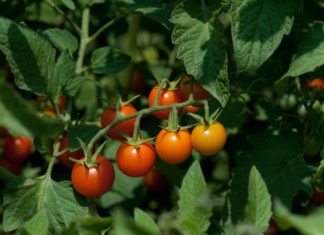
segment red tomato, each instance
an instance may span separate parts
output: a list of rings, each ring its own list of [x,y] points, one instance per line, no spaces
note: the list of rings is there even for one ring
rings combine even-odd
[[[12,173],[16,175],[21,175],[23,167],[22,163],[20,162],[12,162],[5,158],[1,157],[0,160],[0,166],[1,166],[5,168]]]
[[[0,137],[6,137],[8,135],[8,131],[7,128],[6,128],[2,126],[0,126]]]
[[[161,172],[154,168],[148,172],[144,177],[144,184],[147,188],[148,190],[156,192],[161,191],[165,189],[167,185],[167,182],[165,178]]]
[[[59,156],[58,157],[59,162],[64,165],[68,167],[72,167],[75,163],[73,161],[69,160],[69,158],[80,159],[84,156],[82,149],[78,149],[73,151],[68,151]],[[64,134],[62,138],[59,150],[62,151],[67,148],[69,147],[68,136],[67,134]]]
[[[178,103],[181,103],[183,100],[181,96],[177,91],[173,90],[163,90],[163,88],[160,92],[158,100],[158,104],[161,106],[170,105]],[[156,85],[151,91],[148,98],[148,103],[150,107],[153,106],[159,87],[159,85]],[[169,110],[158,111],[154,113],[154,116],[160,119],[168,119],[170,112],[171,114],[171,109]]]
[[[316,88],[318,90],[323,90],[324,88],[324,79],[318,78],[316,78],[312,80],[307,83],[306,86],[309,88]]]
[[[131,82],[130,85],[130,90],[135,93],[137,94],[141,94],[144,90],[145,86],[145,81],[143,73],[139,70],[137,69],[133,71],[132,76]]]
[[[171,132],[167,130],[162,129],[157,136],[155,144],[157,154],[162,160],[170,164],[178,164],[188,159],[191,154],[192,150],[192,146],[190,138],[190,134],[188,130],[181,130],[177,132]]]
[[[15,137],[9,136],[4,139],[3,143],[3,147],[4,157],[12,162],[22,162],[26,160],[31,154],[32,150],[32,146],[33,144],[31,139],[27,137],[23,136]]]
[[[110,190],[113,184],[115,179],[115,175],[113,166],[111,162],[107,160],[104,156],[101,155],[97,157],[96,162],[99,165],[87,168],[84,164],[80,164],[78,163],[73,166],[71,175],[71,179],[74,189],[82,195],[91,198],[98,197]],[[85,158],[81,159],[85,161]]]
[[[194,81],[193,86],[193,97],[195,100],[199,100],[208,99],[212,98],[213,96],[198,83]],[[179,86],[179,92],[186,101],[189,98],[190,92],[191,87],[190,78],[188,75],[184,75],[181,80]]]
[[[113,139],[121,140],[125,140],[125,139],[122,135],[117,132],[120,131],[124,133],[129,136],[132,136],[134,131],[134,126],[136,118],[131,118],[133,119],[130,119],[120,123],[107,133],[108,136]],[[101,119],[101,124],[102,128],[103,128],[112,123],[116,116],[116,110],[111,108],[107,108],[102,114]],[[120,114],[123,116],[127,116],[131,114],[136,113],[137,111],[134,106],[130,104],[125,104],[127,105],[122,106],[120,110]]]
[[[316,186],[313,186],[313,195],[312,199],[314,203],[319,204],[324,204],[324,191],[320,191]]]
[[[146,143],[140,144],[139,149],[135,146],[127,144],[122,144],[118,149],[116,155],[116,159],[117,165],[122,172],[127,175],[133,177],[138,177],[143,176],[147,173],[153,168],[155,161],[155,152],[152,145],[148,142],[144,142]]]
[[[208,156],[214,155],[224,147],[226,140],[226,131],[223,125],[217,121],[211,125],[207,126],[201,125],[197,125],[193,130],[191,135],[191,139],[193,147],[196,151],[203,155]]]

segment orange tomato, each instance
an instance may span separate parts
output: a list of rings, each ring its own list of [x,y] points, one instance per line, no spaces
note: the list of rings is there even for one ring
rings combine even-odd
[[[324,88],[324,79],[318,78],[314,78],[314,79],[310,81],[305,85],[309,88],[316,88],[318,90],[323,90]]]

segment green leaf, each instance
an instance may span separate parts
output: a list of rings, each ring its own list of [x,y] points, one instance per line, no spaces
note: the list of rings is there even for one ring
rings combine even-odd
[[[173,12],[171,20],[175,25],[172,35],[172,41],[178,48],[177,57],[182,60],[187,71],[187,73],[191,75],[207,90],[220,102],[222,106],[225,106],[229,97],[229,85],[227,69],[227,57],[224,32],[221,24],[215,15],[205,6],[200,4],[200,1],[189,0],[177,6]]]
[[[86,215],[88,211],[86,204],[82,202],[81,198],[77,198],[75,193],[68,183],[64,182],[54,182],[50,177],[44,176],[35,180],[20,179],[7,185],[4,192],[3,203],[3,227],[4,231],[12,231],[20,227],[24,223],[32,218],[35,214],[41,210],[47,211],[46,212],[49,224],[49,231],[52,233],[57,233],[68,226],[72,222],[81,216]]]
[[[77,95],[77,93],[79,90],[85,78],[85,76],[79,75],[76,76],[66,81],[66,86],[65,84],[64,90],[68,96],[69,96],[73,97]]]
[[[77,149],[81,147],[80,144],[80,143],[77,138],[81,139],[84,143],[88,144],[91,140],[97,133],[100,129],[98,126],[93,125],[89,125],[83,124],[85,125],[76,125],[71,128],[68,133],[69,147],[71,149]]]
[[[48,233],[49,222],[48,219],[47,215],[46,210],[42,209],[36,214],[27,222],[24,224],[20,232],[20,235],[35,235],[33,234],[42,235],[47,235]]]
[[[210,225],[210,219],[212,215],[212,207],[209,198],[208,190],[204,176],[198,161],[195,161],[191,166],[183,179],[181,187],[179,193],[180,198],[178,202],[179,210],[179,217],[185,230],[186,230],[192,234],[206,234],[207,231]]]
[[[169,21],[173,8],[172,4],[167,4],[160,0],[149,0],[151,1],[143,0],[117,0],[117,5],[119,8],[123,8],[128,10],[132,12],[139,12],[159,22],[164,25],[167,29],[171,29],[173,27],[172,26]]]
[[[68,31],[64,29],[52,28],[53,29],[48,29],[44,31],[45,36],[46,35],[56,48],[57,48],[62,52],[66,50],[68,50],[72,53],[78,50],[78,42],[75,36],[73,35]]]
[[[23,26],[17,24],[7,19],[0,17],[0,50],[5,54],[7,59],[11,65],[14,74],[16,78],[16,83],[21,89],[33,91],[34,93],[41,94],[46,94],[47,84],[47,80],[52,75],[55,64],[55,54],[56,52],[49,41],[43,36]]]
[[[140,227],[141,227],[146,230],[151,232],[152,234],[161,235],[158,225],[156,224],[150,215],[138,208],[135,208],[134,213],[135,224]]]
[[[268,192],[267,187],[261,175],[255,166],[253,166],[250,172],[248,186],[248,197],[246,211],[248,220],[256,226],[260,231],[264,233],[268,228],[270,219],[272,214],[271,209],[271,197]]]
[[[62,0],[62,3],[71,10],[75,10],[76,8],[75,4],[74,4],[73,0]]]
[[[52,100],[56,100],[59,95],[63,93],[62,92],[68,80],[73,79],[74,79],[74,74],[75,64],[73,59],[67,51],[63,51],[59,57],[55,66],[54,72],[52,78],[51,76],[48,82],[48,92],[47,92],[52,99]]]
[[[320,207],[309,215],[299,215],[290,213],[286,207],[279,202],[278,201],[275,205],[274,210],[276,219],[278,224],[280,228],[285,230],[290,228],[294,228],[295,229],[302,234],[307,235],[322,235],[324,230],[324,222],[323,224],[324,216],[324,207]]]
[[[24,135],[37,137],[46,136],[54,136],[61,132],[64,126],[62,122],[56,119],[49,119],[41,118],[31,106],[31,105],[24,100],[18,95],[12,87],[5,83],[0,81],[0,114],[1,112],[0,120],[0,124],[8,128],[13,134],[18,135]]]
[[[246,204],[248,192],[247,193],[248,177],[249,171],[253,165],[258,169],[262,176],[273,199],[274,198],[278,198],[283,201],[289,208],[292,204],[293,199],[299,190],[304,190],[308,191],[307,185],[303,183],[303,179],[309,175],[310,171],[303,159],[302,140],[301,136],[291,133],[283,134],[279,136],[274,136],[267,132],[263,134],[254,136],[250,138],[250,142],[254,150],[243,152],[236,158],[235,163],[236,167],[233,172],[234,176],[230,187],[231,191],[229,197],[231,208],[231,214],[233,222],[244,219],[244,208]],[[240,200],[237,200],[237,195],[240,195]]]
[[[315,70],[324,64],[323,58],[324,52],[324,43],[323,39],[324,35],[324,22],[316,22],[305,35],[302,36],[298,47],[298,53],[294,56],[291,64],[288,71],[281,78],[291,77],[295,77]]]
[[[73,222],[69,227],[68,229],[64,230],[62,234],[65,235],[92,235],[105,234],[104,232],[108,230],[111,226],[112,222],[112,218],[92,217],[87,216],[85,217],[79,218],[78,220]]]
[[[100,4],[105,2],[105,0],[78,0],[78,1],[83,7],[90,6],[97,4]]]
[[[118,49],[113,48],[109,47],[102,47],[104,48],[99,48],[94,51],[91,56],[91,67],[95,73],[102,74],[112,73],[116,73],[122,71],[127,66],[131,59],[129,56],[123,53]]]
[[[245,72],[250,73],[257,70],[273,53],[280,43],[284,35],[289,34],[293,24],[294,16],[295,0],[288,0],[284,1],[278,0],[238,0],[233,4],[233,8],[231,13],[232,17],[232,25],[231,29],[234,48],[234,53],[237,66],[239,72]]]

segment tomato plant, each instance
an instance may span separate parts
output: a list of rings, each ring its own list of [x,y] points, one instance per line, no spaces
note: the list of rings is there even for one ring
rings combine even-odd
[[[115,175],[113,166],[110,161],[109,161],[103,156],[99,156],[96,160],[97,166],[90,166],[88,167],[84,164],[77,163],[73,166],[71,174],[71,179],[74,189],[82,195],[91,198],[98,197],[107,192],[111,188],[113,184],[115,179]],[[85,159],[80,159],[83,160]]]
[[[110,138],[115,139],[123,140],[125,138],[118,132],[122,132],[129,136],[133,135],[134,128],[135,118],[134,118],[127,120],[119,124],[107,133],[107,134]],[[111,108],[107,108],[102,114],[101,119],[101,125],[102,127],[106,127],[107,125],[111,124],[116,117],[116,110]],[[134,113],[138,111],[130,104],[126,104],[120,108],[119,112],[121,116],[126,116]]]
[[[11,161],[12,162],[22,162],[26,160],[31,154],[33,145],[32,141],[29,137],[23,136],[19,136],[15,137],[11,136],[7,136],[3,141],[3,149],[4,155],[3,157]]]
[[[179,93],[175,90],[161,89],[158,98],[158,105],[164,106],[166,105],[170,105],[174,104],[179,103],[182,101],[182,98]],[[157,95],[158,95],[159,85],[155,85],[157,86],[153,87],[150,93],[148,98],[148,102],[149,106],[152,106],[153,105]],[[168,118],[171,111],[172,110],[165,110],[161,111],[157,111],[153,113],[155,117],[159,118],[160,119],[166,119]]]
[[[152,145],[148,141],[137,146],[126,144],[121,144],[117,151],[116,155],[116,159],[117,165],[122,172],[127,175],[132,177],[136,177],[143,176],[147,173],[153,168],[155,161],[155,152]]]

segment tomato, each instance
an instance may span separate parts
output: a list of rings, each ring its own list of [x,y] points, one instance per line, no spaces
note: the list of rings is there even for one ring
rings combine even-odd
[[[144,177],[144,184],[148,190],[156,192],[161,191],[165,189],[167,185],[167,182],[165,178],[161,172],[154,168],[153,167]]]
[[[131,82],[130,85],[130,90],[136,94],[140,94],[144,91],[145,85],[145,81],[143,73],[139,70],[137,69],[133,71],[132,76]]]
[[[192,150],[192,146],[190,138],[190,134],[188,130],[181,130],[177,132],[173,132],[163,129],[162,129],[157,136],[155,144],[156,151],[160,159],[170,164],[178,164],[188,159],[191,154]]]
[[[266,232],[265,231],[265,235],[273,235],[277,234],[278,230],[278,226],[276,221],[272,218],[271,218],[269,222],[269,226]]]
[[[312,201],[317,204],[324,204],[324,191],[319,190],[316,186],[313,186],[313,194]]]
[[[0,126],[0,137],[6,137],[8,135],[8,131],[7,128],[6,128],[2,126]]]
[[[198,83],[194,81],[193,86],[193,97],[195,100],[199,100],[208,99],[212,98],[213,96]],[[184,75],[180,81],[179,88],[179,92],[186,101],[189,98],[190,92],[191,87],[190,78],[188,75]]]
[[[307,83],[306,86],[309,88],[316,88],[318,90],[323,90],[324,88],[324,79],[318,78],[316,78],[312,80]]]
[[[69,158],[80,159],[84,156],[82,149],[76,149],[78,150],[70,151],[68,149],[68,151],[59,156],[58,157],[59,162],[64,165],[68,167],[72,167],[75,163],[73,161],[69,160]],[[62,138],[59,150],[62,151],[67,148],[69,147],[68,136],[67,134],[64,134]]]
[[[226,131],[223,125],[217,121],[212,124],[213,125],[206,126],[201,124],[196,126],[193,130],[191,135],[191,139],[192,143],[194,149],[202,155],[209,156],[216,154],[219,151],[224,147],[226,140]]]
[[[67,102],[67,97],[62,95],[60,95],[59,97],[58,95],[57,102],[59,110],[62,110],[66,108]]]
[[[122,135],[117,132],[120,131],[124,133],[129,136],[132,136],[134,131],[134,126],[136,118],[132,118],[132,119],[127,120],[120,123],[107,133],[108,136],[113,139],[121,140],[125,140],[125,139]],[[103,128],[112,123],[116,116],[116,110],[111,108],[107,108],[102,114],[101,119],[101,124],[102,128]],[[123,116],[127,116],[131,114],[136,113],[137,111],[134,106],[130,104],[125,104],[127,105],[122,106],[120,110],[120,114]]]
[[[20,162],[12,162],[5,158],[1,157],[0,160],[0,166],[4,167],[5,168],[12,173],[16,175],[21,175],[23,167],[23,164]]]
[[[23,136],[14,137],[10,136],[9,136],[4,139],[3,143],[3,147],[4,157],[12,162],[22,162],[26,160],[31,154],[32,150],[32,146],[33,144],[31,139],[27,137]]]
[[[71,174],[71,179],[74,189],[82,195],[91,198],[98,197],[110,190],[113,184],[115,179],[115,175],[113,166],[111,162],[107,160],[104,156],[100,155],[96,158],[97,166],[93,166],[88,168],[85,164],[81,164],[77,163],[73,166]],[[80,160],[86,160],[84,158]]]
[[[180,94],[175,90],[165,90],[161,89],[158,99],[158,105],[164,106],[166,105],[170,105],[178,103],[181,103],[183,100]],[[159,85],[156,85],[151,91],[148,98],[148,103],[150,107],[153,106],[159,87]],[[168,119],[170,112],[171,114],[171,108],[170,110],[166,110],[154,112],[153,115],[158,118],[161,119]]]
[[[127,175],[133,177],[138,177],[143,176],[147,173],[153,168],[155,161],[155,152],[152,145],[148,142],[139,145],[139,149],[135,146],[127,144],[122,144],[118,149],[116,155],[116,159],[117,165],[122,172]]]
[[[56,117],[56,115],[55,111],[51,110],[46,110],[42,112],[39,114],[43,117],[44,116]]]

